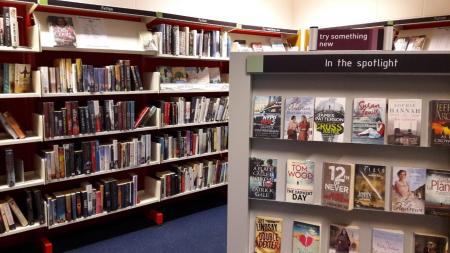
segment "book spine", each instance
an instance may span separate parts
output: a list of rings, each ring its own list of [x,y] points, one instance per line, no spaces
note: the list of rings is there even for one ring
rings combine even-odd
[[[15,184],[15,176],[14,163],[14,159],[13,150],[11,149],[5,149],[5,157],[6,165],[7,179],[7,183],[9,187],[13,187]]]
[[[39,220],[39,224],[44,224],[45,222],[45,218],[44,205],[41,191],[39,190],[34,190],[33,193],[34,205],[36,213],[36,215],[35,217],[38,222]]]
[[[10,13],[9,8],[12,8],[10,7],[3,7],[3,11],[4,27],[4,32],[3,30],[4,36],[4,45],[8,47],[8,46],[12,46],[11,41],[11,30]]]
[[[17,9],[14,7],[9,7],[10,19],[10,23],[11,41],[11,46],[14,47],[18,47],[19,45],[19,33],[18,28],[17,13]]]

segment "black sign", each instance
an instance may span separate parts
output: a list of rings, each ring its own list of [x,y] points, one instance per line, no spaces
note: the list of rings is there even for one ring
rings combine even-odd
[[[297,30],[288,29],[276,28],[268,27],[264,27],[248,25],[242,25],[241,28],[245,30],[250,30],[261,31],[272,32],[290,34],[297,34]]]
[[[328,73],[350,72],[361,73],[441,73],[450,74],[450,54],[406,54],[331,54],[309,55],[264,55],[263,62],[263,73]]]
[[[192,17],[179,15],[175,14],[163,13],[161,17],[166,18],[181,21],[195,22],[200,23],[214,25],[222,26],[227,27],[236,27],[237,24],[235,23],[228,22],[222,21],[210,20],[202,18]]]
[[[146,16],[155,17],[156,13],[152,11],[147,11],[135,9],[131,9],[125,8],[115,7],[100,5],[82,3],[65,1],[57,0],[48,0],[48,5],[51,6],[55,6],[73,8],[96,11],[108,12],[120,14],[126,14],[142,16]]]

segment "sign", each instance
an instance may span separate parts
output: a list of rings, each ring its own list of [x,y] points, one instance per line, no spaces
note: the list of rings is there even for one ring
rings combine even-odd
[[[379,28],[374,28],[372,29],[319,29],[318,34],[317,46],[317,50],[376,50],[378,42],[378,36]]]

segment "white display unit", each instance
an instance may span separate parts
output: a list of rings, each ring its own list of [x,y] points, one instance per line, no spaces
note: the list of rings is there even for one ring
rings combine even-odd
[[[443,235],[449,236],[450,230],[450,219],[445,217],[405,214],[390,212],[388,203],[384,211],[359,210],[343,211],[320,205],[321,199],[322,161],[387,165],[389,179],[392,166],[413,166],[433,169],[450,170],[449,150],[445,147],[429,147],[428,142],[428,119],[429,101],[433,99],[450,99],[450,82],[450,54],[444,52],[426,53],[413,53],[345,51],[346,52],[324,52],[288,53],[273,58],[274,54],[259,55],[240,53],[231,55],[230,70],[230,135],[229,158],[230,166],[228,194],[228,224],[227,253],[254,252],[255,233],[254,228],[256,215],[283,218],[281,252],[286,253],[292,252],[292,232],[294,220],[321,224],[321,252],[328,252],[329,224],[355,225],[360,227],[360,252],[371,252],[372,228],[403,230],[405,239],[404,252],[414,252],[413,243],[413,232]],[[251,130],[253,119],[253,97],[259,95],[283,96],[281,128],[284,129],[284,98],[291,96],[338,96],[346,98],[344,143],[301,142],[279,139],[268,139],[252,138]],[[354,97],[417,98],[423,99],[421,147],[383,145],[357,144],[349,143],[351,132],[352,103]],[[308,205],[285,202],[286,159],[309,159],[316,162],[315,177],[315,205]],[[252,156],[278,159],[277,172],[276,201],[248,199],[248,179],[249,158]],[[359,59],[399,59],[397,67],[385,69],[366,69],[366,72],[353,68],[324,67],[325,60],[338,58],[350,59],[354,62]],[[387,193],[386,202],[390,203],[390,189]],[[388,178],[386,188],[390,188],[391,183]]]

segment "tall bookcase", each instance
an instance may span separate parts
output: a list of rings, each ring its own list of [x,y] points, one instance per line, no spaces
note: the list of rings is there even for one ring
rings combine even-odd
[[[292,252],[292,242],[293,220],[321,224],[320,252],[328,252],[329,224],[357,225],[360,229],[360,252],[371,252],[372,228],[382,228],[400,230],[404,232],[405,239],[404,252],[413,252],[413,232],[449,236],[449,218],[436,216],[394,213],[389,210],[391,181],[386,182],[386,206],[384,211],[359,210],[343,211],[321,205],[322,162],[332,162],[374,164],[386,165],[388,169],[387,179],[392,166],[409,166],[433,169],[448,170],[450,164],[448,148],[442,147],[432,147],[428,144],[429,138],[429,101],[433,99],[448,99],[450,69],[448,67],[450,56],[447,52],[398,53],[394,52],[332,51],[319,52],[253,55],[249,54],[232,54],[230,67],[231,99],[229,162],[234,169],[229,172],[228,205],[228,252],[254,252],[255,232],[255,216],[265,216],[283,218],[282,229],[281,252]],[[271,139],[253,138],[251,133],[253,118],[253,96],[270,96],[286,97],[299,96],[328,97],[346,97],[344,143],[302,142],[277,138]],[[354,97],[417,98],[423,99],[421,142],[419,147],[386,145],[353,144],[350,139],[351,133],[352,105]],[[310,205],[285,202],[286,166],[287,159],[301,160],[308,159],[316,162],[314,180],[315,203]],[[276,200],[249,199],[249,157],[270,158],[277,159]],[[384,69],[376,67],[362,70],[356,66],[355,62],[365,60],[370,61],[375,59],[390,60],[398,60],[397,67]],[[352,67],[325,67],[326,60],[336,62],[339,58],[354,62]],[[284,122],[284,99],[280,121]],[[283,133],[284,126],[282,122],[281,127]]]

